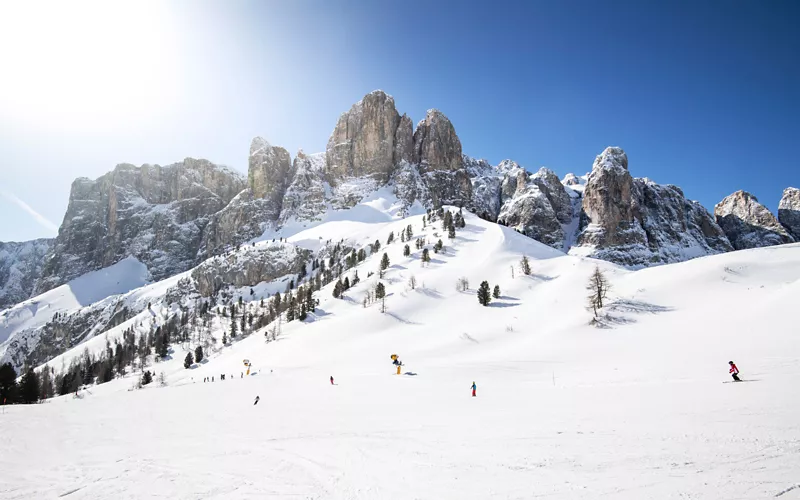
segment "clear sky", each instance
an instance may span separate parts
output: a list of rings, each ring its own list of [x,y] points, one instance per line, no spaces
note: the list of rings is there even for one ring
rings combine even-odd
[[[171,164],[188,156],[206,158],[246,172],[249,143],[256,134],[291,151],[322,152],[339,115],[371,90],[382,89],[394,96],[398,110],[418,122],[428,108],[439,108],[452,120],[466,153],[495,163],[511,157],[532,171],[546,165],[559,174],[588,172],[594,157],[610,144],[626,149],[632,175],[678,185],[709,208],[736,189],[746,189],[775,211],[784,187],[800,183],[800,1],[521,1],[241,1],[143,0],[136,2],[1,2],[0,12],[0,242],[54,236],[66,210],[71,180],[81,176],[96,178],[122,162]]]

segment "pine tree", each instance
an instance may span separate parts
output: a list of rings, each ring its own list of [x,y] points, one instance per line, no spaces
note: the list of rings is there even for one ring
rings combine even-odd
[[[244,312],[241,317],[240,324],[240,330],[243,336],[244,335],[246,334],[246,315]]]
[[[375,295],[376,299],[382,299],[384,298],[386,294],[385,287],[382,282],[378,282],[375,288]]]
[[[380,262],[379,272],[379,276],[382,280],[384,272],[389,267],[390,263],[387,253],[384,253]]]
[[[449,231],[453,226],[453,221],[451,212],[448,210],[444,215],[442,228]]]
[[[233,340],[236,338],[237,334],[237,325],[236,320],[232,318],[231,322],[230,335],[230,339]]]
[[[455,227],[452,222],[448,228],[448,238],[453,239],[456,237]]]
[[[189,369],[192,365],[194,362],[194,360],[191,352],[188,352],[186,356],[184,361],[184,365],[185,369]]]
[[[413,234],[412,225],[409,224],[406,229],[406,240],[410,240],[413,236]]]
[[[423,250],[421,258],[423,264],[425,264],[430,263],[431,259],[427,248]]]
[[[532,271],[531,270],[529,259],[524,255],[521,260],[520,265],[521,271],[522,269],[523,274],[528,275],[530,275]]]
[[[299,321],[305,321],[306,317],[307,319],[306,303],[304,302],[301,303],[300,313],[298,317]]]
[[[305,299],[306,307],[307,312],[315,312],[315,300],[313,296],[313,291],[314,291],[312,287],[308,287],[306,290],[306,295]],[[356,275],[357,278],[357,272]]]
[[[222,342],[223,344],[224,345],[228,343],[227,333],[225,332],[223,332]]]
[[[147,385],[151,383],[153,379],[152,374],[148,369],[147,371],[146,371],[142,374],[142,378],[141,381],[142,385]]]
[[[195,359],[197,363],[199,363],[203,360],[204,356],[202,346],[197,346],[195,349]]]
[[[387,245],[393,243],[394,239],[394,232],[390,232],[390,233],[387,239]]]
[[[298,271],[299,278],[302,278],[306,276],[307,274],[307,270],[305,261],[300,264],[299,273]]]
[[[353,279],[351,282],[351,286],[353,286],[357,285],[360,281],[357,270],[354,273]]]
[[[443,249],[443,243],[441,239],[440,238],[434,246],[434,249],[436,253],[437,253]]]
[[[346,276],[343,282],[343,289],[344,291],[349,290],[350,286],[351,286],[350,283],[348,276],[347,278]]]
[[[0,366],[0,404],[9,404],[15,402],[17,398],[18,390],[16,382],[17,374],[12,365],[8,362]]]
[[[334,286],[332,293],[333,297],[338,299],[341,295],[342,289],[342,285],[341,281],[337,281],[337,282]]]
[[[401,231],[400,234],[401,242],[405,242],[406,240],[405,231]]]
[[[378,240],[376,240],[373,245],[373,248],[372,253],[376,253],[380,250],[381,246],[380,241]]]
[[[364,249],[362,248],[358,250],[358,262],[360,262],[364,261],[366,257],[366,253]]]
[[[22,403],[29,404],[38,402],[40,393],[40,388],[39,377],[32,368],[28,368],[20,381],[19,388],[19,397]]]
[[[498,299],[500,298],[501,294],[500,288],[499,285],[495,285],[494,289],[493,290],[493,298]]]
[[[295,296],[291,296],[289,300],[289,305],[286,312],[286,321],[289,322],[293,321],[296,317],[296,300]]]
[[[477,292],[478,300],[481,305],[486,306],[490,303],[491,299],[490,289],[489,285],[487,281],[483,281],[480,286]]]

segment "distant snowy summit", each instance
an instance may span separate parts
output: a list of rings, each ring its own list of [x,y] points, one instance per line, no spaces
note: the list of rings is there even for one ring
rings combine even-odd
[[[73,181],[68,208],[56,239],[0,249],[0,309],[131,256],[145,264],[153,280],[159,280],[193,268],[207,258],[265,234],[285,234],[288,228],[317,223],[331,213],[351,208],[379,189],[390,189],[402,205],[401,214],[415,206],[434,209],[443,205],[459,206],[562,251],[604,259],[635,268],[679,261],[732,250],[790,242],[800,239],[800,190],[786,189],[777,218],[746,192],[735,193],[718,205],[713,216],[698,203],[687,199],[678,187],[630,177],[627,154],[620,148],[611,146],[598,155],[587,176],[566,175],[561,181],[552,171],[544,168],[532,173],[510,159],[495,166],[463,154],[461,142],[452,123],[443,112],[431,108],[415,127],[410,117],[397,111],[394,98],[381,90],[371,92],[339,117],[323,153],[307,154],[300,151],[292,158],[288,151],[257,136],[250,145],[247,177],[208,161],[189,158],[173,165],[121,165],[95,181],[83,178]]]

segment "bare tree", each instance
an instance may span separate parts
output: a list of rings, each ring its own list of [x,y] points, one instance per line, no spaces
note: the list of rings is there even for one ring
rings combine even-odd
[[[456,287],[458,291],[466,292],[469,288],[469,282],[467,278],[466,277],[462,277],[457,280],[457,284]]]
[[[417,281],[415,276],[413,275],[411,275],[409,279],[408,283],[411,289],[414,290],[416,287]]]
[[[590,278],[586,288],[590,293],[587,298],[588,304],[587,309],[593,311],[594,317],[597,318],[598,314],[598,310],[602,309],[608,292],[612,288],[604,273],[596,266]]]

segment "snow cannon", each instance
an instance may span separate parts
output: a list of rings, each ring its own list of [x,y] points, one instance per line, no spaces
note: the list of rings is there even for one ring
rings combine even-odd
[[[396,354],[392,354],[391,357],[392,360],[394,365],[397,366],[397,374],[399,375],[401,371],[402,362]]]

